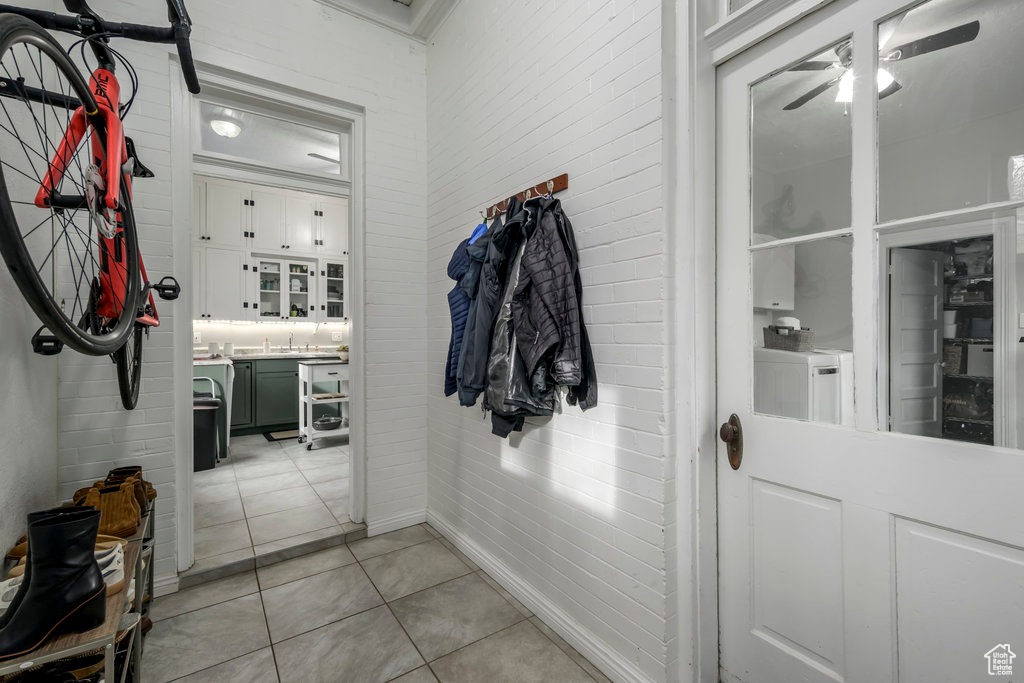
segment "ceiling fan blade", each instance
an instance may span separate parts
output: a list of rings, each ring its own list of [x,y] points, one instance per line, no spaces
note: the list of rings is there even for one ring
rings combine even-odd
[[[836,65],[836,62],[818,61],[805,61],[794,66],[788,69],[788,71],[824,71]]]
[[[307,153],[307,156],[320,160],[340,165],[340,161],[321,154],[315,153]]]
[[[886,98],[893,94],[902,89],[902,85],[894,80],[891,84],[881,91],[880,91],[878,95],[878,99],[881,100]]]
[[[885,59],[890,61],[899,60],[905,60],[917,56],[972,41],[978,36],[980,29],[980,22],[976,20],[899,46],[888,51]]]
[[[794,110],[802,106],[811,100],[825,92],[840,80],[838,77],[821,84],[785,106],[782,110],[787,111]]]

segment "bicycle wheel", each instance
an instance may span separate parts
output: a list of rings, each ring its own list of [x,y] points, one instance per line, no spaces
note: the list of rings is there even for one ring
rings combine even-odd
[[[106,131],[101,119],[91,120],[77,149],[66,160],[66,170],[49,198],[62,197],[61,208],[38,208],[34,202],[44,177],[54,178],[51,161],[57,154],[78,102],[88,111],[96,111],[96,103],[81,75],[59,44],[37,24],[16,15],[1,15],[0,20],[0,253],[29,305],[49,331],[74,350],[91,355],[110,355],[122,346],[133,329],[140,283],[138,242],[129,189],[122,173],[119,211],[115,213],[102,209],[96,156],[106,149]]]
[[[112,355],[117,368],[118,385],[123,407],[127,410],[131,410],[136,407],[141,380],[142,354],[142,341],[144,326],[140,324],[135,324],[132,334],[126,343]]]

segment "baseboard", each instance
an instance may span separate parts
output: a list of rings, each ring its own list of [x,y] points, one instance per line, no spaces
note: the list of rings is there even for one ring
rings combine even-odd
[[[161,577],[154,577],[153,587],[154,597],[159,597],[179,591],[179,579],[177,575],[170,575]]]
[[[367,536],[371,537],[380,534],[404,528],[425,522],[427,517],[425,508],[415,511],[409,512],[379,520],[371,521],[367,521]]]
[[[428,510],[427,522],[475,562],[511,594],[528,608],[606,675],[615,681],[626,683],[656,683],[652,679],[626,659],[616,654],[594,634],[582,628],[576,620],[559,608],[552,605],[549,600],[496,557],[483,549],[468,537]]]

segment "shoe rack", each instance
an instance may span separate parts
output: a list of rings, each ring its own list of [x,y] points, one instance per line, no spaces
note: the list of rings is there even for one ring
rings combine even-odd
[[[139,683],[141,679],[141,667],[144,638],[141,627],[144,618],[148,617],[150,601],[145,601],[145,596],[153,594],[152,562],[154,542],[154,524],[153,503],[151,502],[142,517],[136,533],[126,539],[125,558],[125,581],[122,590],[108,597],[106,603],[106,620],[101,627],[82,633],[67,633],[57,637],[26,656],[0,663],[0,680],[11,674],[29,672],[51,662],[92,654],[102,653],[104,657],[103,679],[111,683]],[[131,585],[134,585],[134,599],[130,604],[127,599]]]

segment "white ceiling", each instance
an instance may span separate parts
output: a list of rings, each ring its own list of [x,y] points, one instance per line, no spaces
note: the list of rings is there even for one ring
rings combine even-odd
[[[1020,0],[933,0],[908,12],[888,42],[889,48],[978,19],[981,26],[976,40],[899,62],[889,62],[884,65],[903,86],[902,90],[879,102],[880,144],[884,145],[953,129],[969,122],[1024,108],[1024,79],[1019,65],[1024,57],[1024,3]],[[754,145],[758,166],[784,170],[850,155],[850,119],[844,115],[845,105],[835,102],[836,86],[796,110],[784,111],[784,106],[812,88],[837,76],[841,71],[830,70],[822,72],[783,72],[752,88],[754,112]],[[831,48],[809,59],[830,61],[836,58]]]

